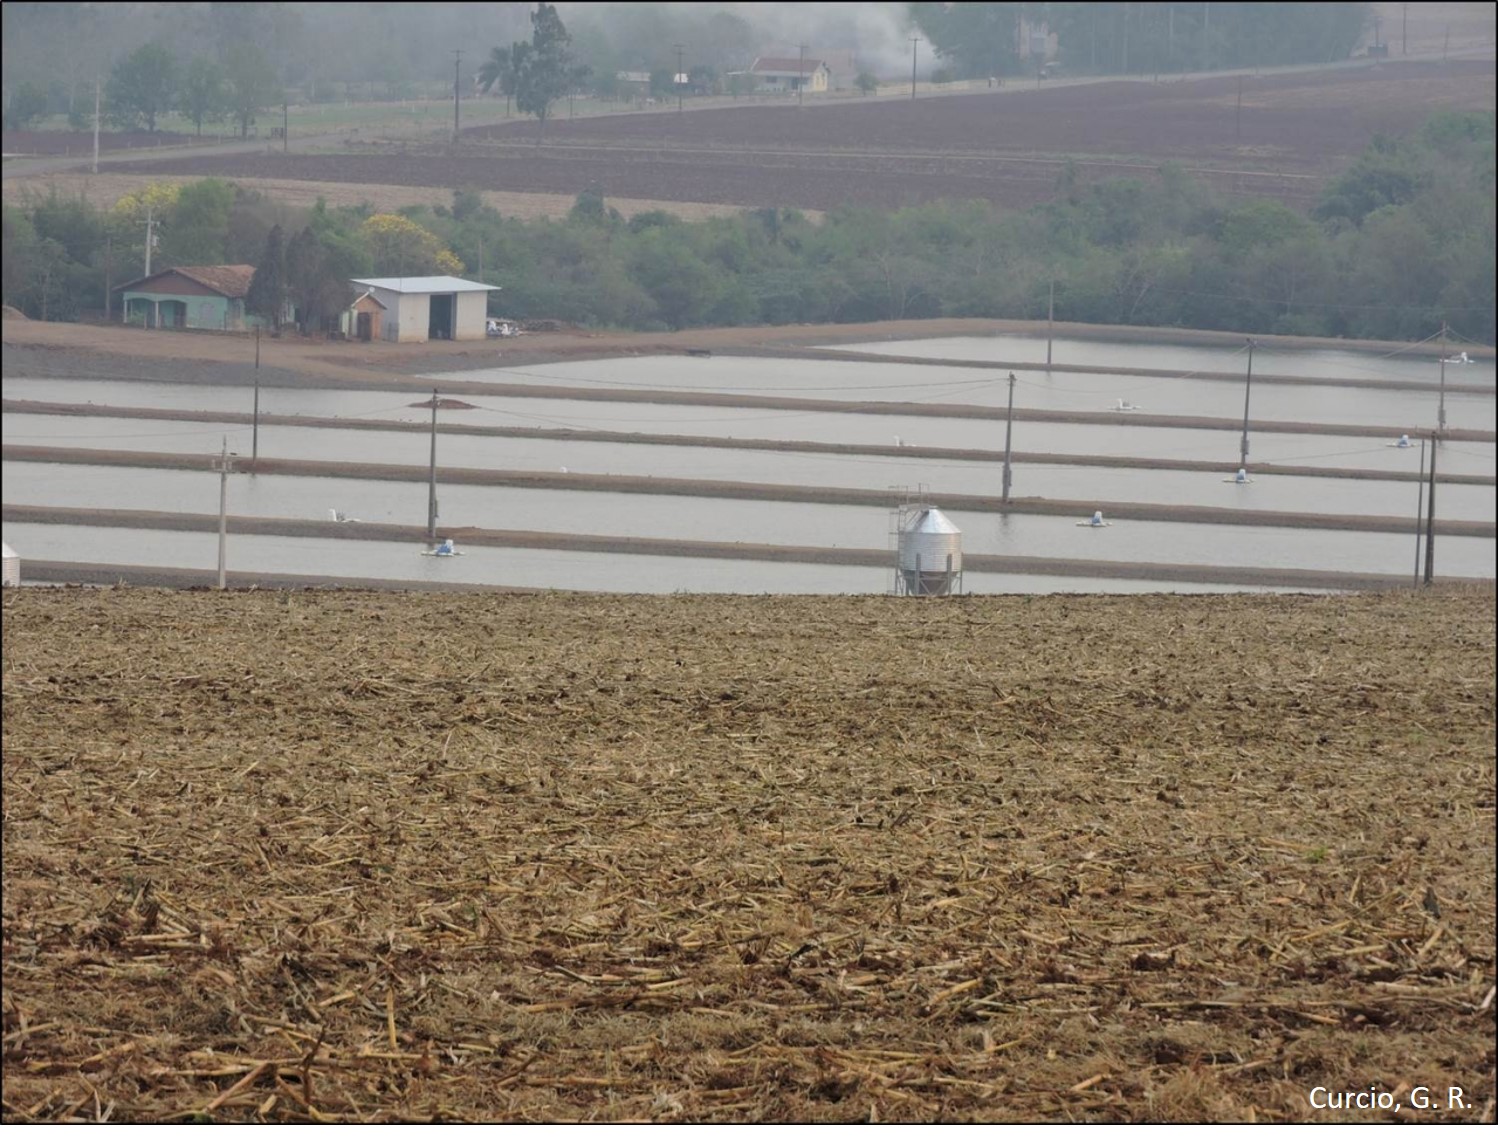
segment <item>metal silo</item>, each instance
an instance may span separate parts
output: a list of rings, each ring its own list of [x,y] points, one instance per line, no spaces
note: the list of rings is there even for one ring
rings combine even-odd
[[[19,558],[13,549],[7,544],[0,542],[0,546],[3,546],[3,585],[7,587],[20,586],[20,563]]]
[[[962,570],[961,531],[936,508],[927,506],[912,506],[903,511],[898,530],[897,594],[916,596],[944,596],[960,592]]]

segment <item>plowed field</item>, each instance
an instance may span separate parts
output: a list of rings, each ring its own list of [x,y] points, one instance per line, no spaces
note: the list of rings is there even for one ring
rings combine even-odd
[[[1472,1121],[1494,1115],[1494,598],[1491,590],[1322,597],[1011,597],[923,603],[880,598],[473,596],[27,589],[4,597],[3,1113],[6,1120],[1115,1120],[1374,1119],[1390,1110],[1315,1111],[1314,1087],[1387,1089],[1410,1117],[1444,1118],[1455,1086]],[[1417,1114],[1415,1086],[1429,1087],[1441,1110]]]
[[[846,204],[890,208],[942,199],[983,199],[1005,207],[1025,207],[1050,198],[1069,162],[1083,182],[1106,177],[1150,177],[1166,161],[1178,162],[1225,193],[1274,197],[1302,207],[1313,201],[1325,178],[1366,147],[1377,132],[1398,134],[1415,128],[1436,110],[1494,107],[1493,62],[1404,62],[1304,73],[1188,80],[1055,84],[1043,89],[1016,81],[989,93],[908,100],[885,97],[822,106],[721,108],[678,115],[657,113],[556,120],[547,125],[547,146],[535,147],[533,121],[473,128],[459,150],[418,148],[346,154],[264,154],[170,159],[132,166],[133,172],[452,188],[476,186],[495,191],[574,195],[591,187],[612,198],[825,210]]]

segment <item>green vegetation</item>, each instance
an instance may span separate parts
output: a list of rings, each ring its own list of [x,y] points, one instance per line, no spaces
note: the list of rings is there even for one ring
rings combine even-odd
[[[1059,59],[1075,73],[1158,73],[1337,61],[1348,57],[1372,19],[1371,3],[1309,2],[1305,3],[1129,4],[1094,2],[1034,5],[1017,3],[911,3],[910,20],[962,79],[1015,74],[1027,65],[1019,50],[1021,21],[1044,25],[1056,38]]]
[[[589,73],[589,68],[577,62],[573,54],[570,36],[554,6],[542,2],[531,15],[532,33],[530,41],[517,41],[507,50],[496,47],[480,72],[480,83],[486,91],[497,81],[508,97],[513,93],[517,108],[538,120],[537,144],[541,141],[547,117],[556,101],[578,89]]]
[[[568,5],[570,51],[577,68],[563,86],[610,99],[621,96],[617,76],[621,71],[675,74],[679,43],[691,93],[748,94],[754,83],[745,72],[755,56],[784,43],[807,42],[814,51],[861,47],[863,68],[873,64],[878,26],[903,45],[906,22],[931,45],[941,69],[956,80],[1035,72],[1022,31],[1050,33],[1067,73],[1157,73],[1331,61],[1347,58],[1372,19],[1369,3],[920,3],[884,6],[891,20],[870,20],[866,5],[842,4],[789,14],[782,5],[739,5],[724,11],[706,5],[623,3]],[[284,88],[292,105],[440,97],[452,93],[452,48],[483,45],[461,63],[465,88],[475,77],[510,100],[517,92],[511,82],[479,71],[487,45],[534,41],[531,4],[368,5],[351,24],[347,5],[331,2],[186,4],[145,1],[131,4],[8,3],[3,6],[4,83],[12,98],[22,84],[31,84],[19,110],[36,118],[69,115],[73,130],[90,125],[95,80],[152,46],[170,63],[164,72],[134,71],[114,110],[139,123],[181,99],[138,99],[158,78],[167,89],[200,59],[229,70],[231,52],[257,52],[270,74],[245,89],[263,91],[262,108],[278,103]],[[839,86],[860,86],[852,73],[837,76]],[[894,75],[907,75],[906,65],[889,64]]]
[[[452,207],[411,206],[394,216],[347,208],[295,212],[216,182],[199,183],[153,203],[162,234],[157,266],[213,260],[258,264],[271,223],[292,234],[310,228],[333,271],[350,277],[368,273],[465,272],[504,289],[497,300],[506,316],[642,329],[940,317],[1042,318],[1054,280],[1057,318],[1081,322],[1412,340],[1432,335],[1445,319],[1469,339],[1494,342],[1494,115],[1486,113],[1440,115],[1410,138],[1380,139],[1329,187],[1308,217],[1270,200],[1219,199],[1176,167],[1163,167],[1158,178],[1080,185],[1073,169],[1063,172],[1051,203],[1009,215],[981,202],[941,202],[889,212],[849,208],[832,211],[819,225],[792,210],[768,208],[692,224],[657,210],[625,219],[597,193],[582,193],[566,220],[533,222],[499,215],[471,188],[455,192]],[[115,284],[140,266],[140,200],[106,214],[56,196],[4,212],[5,301],[36,317],[73,318],[80,308],[103,307],[103,244],[111,237]]]

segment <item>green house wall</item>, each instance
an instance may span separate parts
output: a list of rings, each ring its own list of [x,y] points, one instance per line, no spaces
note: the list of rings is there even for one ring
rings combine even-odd
[[[137,292],[126,290],[122,294],[123,323],[140,326],[183,327],[191,329],[240,330],[260,322],[255,316],[246,320],[242,300],[215,296]],[[160,311],[160,325],[152,324],[152,315]]]

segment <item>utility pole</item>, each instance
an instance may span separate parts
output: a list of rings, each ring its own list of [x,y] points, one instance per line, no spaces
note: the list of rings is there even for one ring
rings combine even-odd
[[[1424,582],[1428,586],[1433,582],[1434,562],[1434,525],[1437,447],[1433,436],[1432,441],[1427,497]]]
[[[430,456],[429,493],[427,535],[428,539],[435,541],[437,536],[437,521],[438,511],[436,470],[437,436],[437,412],[439,401],[438,391],[434,388],[432,398],[432,410]]]
[[[1251,338],[1247,340],[1248,353],[1244,413],[1240,450],[1240,468],[1246,469],[1248,464],[1249,444],[1248,432],[1249,422],[1249,403],[1251,391],[1252,364],[1255,341]]]
[[[1402,54],[1407,56],[1407,29],[1408,3],[1402,3]]]
[[[220,481],[219,523],[218,536],[217,587],[220,591],[226,588],[226,543],[227,521],[227,483],[230,466],[227,448],[227,440],[225,435],[218,467],[221,476]]]
[[[804,105],[804,88],[806,82],[804,64],[807,45],[798,45],[799,53],[797,89],[798,99],[798,109]]]
[[[678,110],[679,116],[683,111],[683,76],[682,71],[684,46],[676,43],[674,47],[677,58],[677,64],[676,71],[673,77],[674,84],[678,92]]]
[[[258,421],[260,397],[260,387],[258,374],[260,358],[260,326],[256,323],[255,330],[255,359],[254,382],[254,395],[252,427],[252,462],[258,462]]]
[[[453,140],[456,145],[459,132],[460,81],[460,62],[463,53],[462,49],[454,49],[453,53],[455,57],[454,84],[454,115]]]
[[[104,270],[105,274],[105,317],[107,322],[112,319],[112,236],[106,236],[106,244]]]
[[[1049,283],[1048,314],[1047,355],[1046,365],[1048,372],[1051,368],[1052,358],[1054,311],[1054,278]]]
[[[1129,26],[1129,10],[1130,6],[1126,1],[1123,5],[1122,59],[1122,71],[1126,76],[1129,72],[1128,42]]]
[[[289,100],[283,93],[283,128],[282,132],[283,142],[283,153],[289,152]]]
[[[1421,442],[1419,491],[1417,502],[1417,508],[1414,577],[1414,585],[1418,587],[1420,580],[1421,554],[1421,540],[1423,524],[1425,484],[1425,441],[1422,437]]]
[[[1241,123],[1242,101],[1243,77],[1241,74],[1237,77],[1237,100],[1235,116],[1235,145],[1241,141]]]
[[[148,278],[151,274],[151,268],[153,237],[153,207],[148,204],[148,214],[146,222],[146,234],[144,268],[144,275]]]
[[[1203,72],[1209,71],[1209,43],[1210,21],[1210,2],[1203,2],[1203,22],[1201,52],[1201,67]]]
[[[1446,419],[1444,403],[1447,348],[1447,338],[1448,324],[1443,320],[1441,336],[1440,357],[1440,389],[1438,409],[1438,438],[1444,437],[1446,429]]]
[[[917,52],[917,46],[919,42],[919,37],[911,36],[912,50],[912,64],[911,97],[913,101],[916,96]]]
[[[92,174],[98,174],[100,126],[101,104],[101,89],[99,81],[96,77],[95,92],[95,106],[93,140]]]
[[[1005,504],[1009,503],[1012,480],[1011,462],[1012,446],[1012,415],[1016,378],[1013,372],[1008,374],[1008,410],[1006,416],[1006,436],[1004,464],[1002,482],[1002,499]]]

